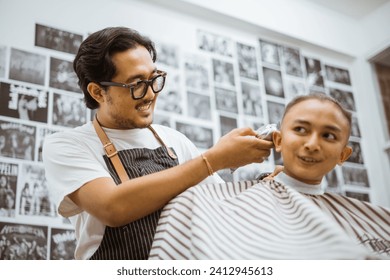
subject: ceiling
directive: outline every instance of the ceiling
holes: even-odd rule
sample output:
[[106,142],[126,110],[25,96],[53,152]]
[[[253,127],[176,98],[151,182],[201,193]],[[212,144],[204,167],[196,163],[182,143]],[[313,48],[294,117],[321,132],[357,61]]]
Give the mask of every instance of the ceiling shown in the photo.
[[370,13],[377,9],[384,4],[390,1],[388,0],[305,0],[305,1],[320,5],[322,6],[351,17],[357,19],[363,18]]

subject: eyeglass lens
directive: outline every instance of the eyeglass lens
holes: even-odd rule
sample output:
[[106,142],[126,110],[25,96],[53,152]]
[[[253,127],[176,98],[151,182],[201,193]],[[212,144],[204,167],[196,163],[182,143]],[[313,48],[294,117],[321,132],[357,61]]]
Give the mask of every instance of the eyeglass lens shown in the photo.
[[154,93],[158,93],[159,92],[163,89],[165,81],[165,77],[159,75],[148,81],[140,81],[138,85],[134,87],[133,92],[134,97],[137,98],[142,98],[146,93],[149,86],[151,86]]

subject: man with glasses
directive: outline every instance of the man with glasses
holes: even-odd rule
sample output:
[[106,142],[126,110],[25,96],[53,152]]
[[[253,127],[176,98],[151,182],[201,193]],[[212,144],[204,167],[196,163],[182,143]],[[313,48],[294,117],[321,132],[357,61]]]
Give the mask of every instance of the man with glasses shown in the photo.
[[202,183],[223,182],[221,178],[213,172],[227,168],[234,168],[255,162],[262,162],[265,157],[269,156],[273,143],[256,138],[255,132],[249,128],[236,129],[221,138],[217,144],[201,155],[192,142],[182,134],[171,128],[153,124],[153,114],[157,98],[164,86],[167,73],[155,67],[156,51],[152,42],[134,30],[122,27],[104,29],[90,35],[81,45],[74,61],[74,68],[79,80],[79,84],[84,93],[86,106],[92,110],[96,109],[94,121],[73,129],[47,136],[43,148],[43,159],[49,188],[61,215],[70,219],[76,231],[77,243],[75,254],[75,259],[147,259],[149,253],[162,207],[174,197],[192,186]]

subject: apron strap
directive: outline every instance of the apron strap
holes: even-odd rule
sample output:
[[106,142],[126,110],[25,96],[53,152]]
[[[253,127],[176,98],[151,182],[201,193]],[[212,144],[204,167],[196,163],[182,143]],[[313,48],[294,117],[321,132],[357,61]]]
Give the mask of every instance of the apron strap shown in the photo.
[[161,145],[165,147],[167,151],[169,156],[173,159],[177,159],[177,157],[173,151],[167,146],[159,136],[152,126],[148,126],[148,129],[154,134],[155,138],[159,141]]
[[93,124],[97,134],[101,141],[106,154],[112,163],[119,177],[121,182],[123,182],[129,180],[129,178],[120,159],[118,155],[118,153],[114,145],[107,136],[103,129],[102,129],[100,124],[97,118],[97,114],[93,120]]

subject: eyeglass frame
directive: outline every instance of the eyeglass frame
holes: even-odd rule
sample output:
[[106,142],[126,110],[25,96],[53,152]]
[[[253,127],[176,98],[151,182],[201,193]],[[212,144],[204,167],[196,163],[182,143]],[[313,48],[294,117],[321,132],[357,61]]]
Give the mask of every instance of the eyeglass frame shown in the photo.
[[[167,77],[167,72],[160,70],[156,70],[157,75],[152,78],[148,80],[141,80],[131,83],[128,84],[116,82],[107,82],[103,81],[98,83],[102,86],[110,86],[126,88],[130,90],[131,95],[134,100],[138,100],[144,98],[146,94],[149,87],[151,87],[151,88],[154,93],[157,93],[161,92],[165,85],[166,75]],[[134,88],[141,83],[143,83],[147,86],[144,87],[144,91],[142,95],[138,97],[134,96]],[[152,86],[154,81],[160,77],[164,78],[163,79],[163,84],[162,88],[158,91],[155,91]]]

